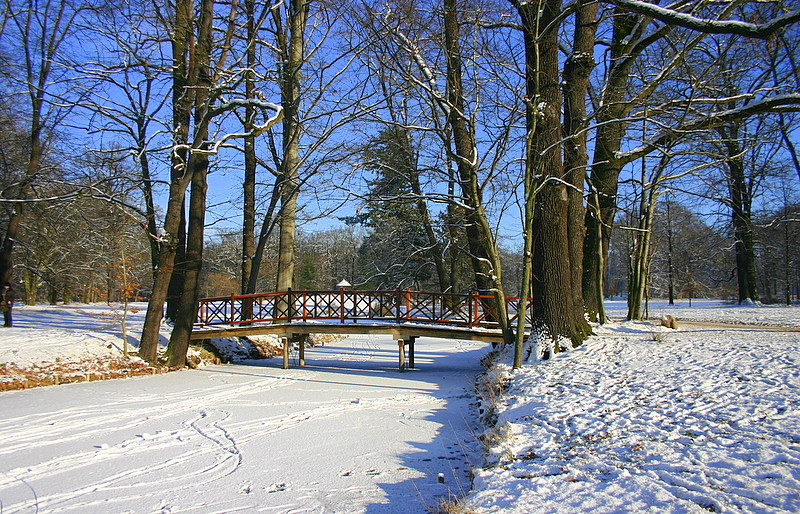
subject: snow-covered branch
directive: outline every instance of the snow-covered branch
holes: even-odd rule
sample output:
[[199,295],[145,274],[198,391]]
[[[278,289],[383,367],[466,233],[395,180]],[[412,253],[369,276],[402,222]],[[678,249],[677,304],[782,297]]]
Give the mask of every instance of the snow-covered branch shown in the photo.
[[[267,119],[265,123],[255,126],[252,130],[244,132],[229,133],[214,141],[210,148],[205,147],[201,148],[192,148],[188,145],[176,145],[173,150],[185,149],[194,154],[211,155],[216,155],[223,146],[229,141],[233,139],[239,139],[252,136],[257,136],[265,132],[283,119],[284,112],[283,107],[269,102],[256,101],[261,108],[272,109],[276,111],[275,115]],[[251,98],[250,100],[236,100],[228,102],[223,106],[213,108],[218,112],[232,109],[236,106],[243,105],[254,102]]]
[[763,99],[740,107],[714,113],[706,116],[689,119],[675,127],[666,128],[647,141],[637,147],[625,152],[617,152],[614,157],[623,163],[629,163],[648,154],[657,148],[672,141],[690,132],[712,129],[734,120],[743,119],[755,115],[767,113],[794,112],[800,111],[800,94],[785,94]]
[[668,24],[680,26],[705,33],[728,34],[735,34],[754,38],[765,39],[782,28],[800,21],[800,9],[796,9],[764,23],[755,24],[737,20],[716,20],[696,17],[688,13],[677,11],[639,0],[610,0],[611,3],[623,9],[657,19]]

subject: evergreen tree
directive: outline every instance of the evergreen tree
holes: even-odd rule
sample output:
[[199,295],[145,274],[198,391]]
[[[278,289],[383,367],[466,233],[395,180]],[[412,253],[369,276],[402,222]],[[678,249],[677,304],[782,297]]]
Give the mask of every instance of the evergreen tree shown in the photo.
[[390,289],[410,287],[425,288],[433,279],[434,269],[427,249],[428,245],[420,213],[416,207],[410,181],[411,174],[416,172],[416,155],[406,131],[399,127],[390,126],[385,128],[367,144],[362,153],[365,159],[365,168],[373,173],[374,178],[370,182],[362,223],[370,230],[359,251],[362,272],[369,286],[379,289]]

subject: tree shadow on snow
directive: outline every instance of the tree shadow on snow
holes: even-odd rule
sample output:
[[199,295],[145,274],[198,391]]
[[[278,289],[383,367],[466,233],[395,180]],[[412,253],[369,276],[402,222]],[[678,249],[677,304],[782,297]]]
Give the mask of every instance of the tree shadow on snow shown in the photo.
[[[442,344],[440,340],[418,339],[416,345],[416,368],[399,373],[396,343],[392,340],[357,336],[323,346],[309,349],[305,353],[306,367],[298,368],[297,353],[292,353],[291,369],[283,371],[287,380],[345,385],[352,385],[362,392],[371,388],[397,390],[431,395],[440,407],[428,410],[421,418],[410,418],[411,422],[432,426],[435,432],[430,441],[405,441],[406,452],[399,456],[399,469],[374,470],[375,483],[385,494],[385,503],[367,504],[365,512],[383,514],[431,511],[444,499],[459,499],[470,490],[472,467],[480,465],[482,446],[476,436],[483,432],[478,417],[478,407],[474,388],[476,376],[482,371],[480,360],[491,348],[490,344],[449,342]],[[277,368],[282,366],[282,358],[246,362],[247,366]],[[389,479],[405,476],[410,478],[395,481],[381,480],[382,475]],[[234,373],[247,373],[240,366]],[[253,375],[260,376],[254,369]]]

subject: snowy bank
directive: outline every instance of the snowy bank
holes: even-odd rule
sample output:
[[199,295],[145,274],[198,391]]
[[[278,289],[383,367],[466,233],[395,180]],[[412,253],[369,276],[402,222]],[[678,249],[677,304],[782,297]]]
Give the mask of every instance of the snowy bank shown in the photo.
[[[126,357],[124,353],[137,351],[147,304],[131,304],[126,312],[120,305],[95,304],[15,306],[13,310],[14,323],[12,328],[0,327],[0,391],[110,378],[121,378],[143,374],[162,373],[165,369],[149,365],[136,357]],[[166,345],[170,330],[165,324],[161,335],[162,343]],[[127,336],[123,338],[123,320]]]
[[[677,332],[640,322],[619,322],[596,328],[597,335],[581,347],[544,362],[533,363],[513,373],[496,405],[496,425],[490,433],[493,444],[485,467],[478,469],[469,503],[480,512],[528,513],[533,512],[800,512],[800,332],[722,329],[718,327],[686,326]],[[799,326],[797,308],[738,308],[720,305],[698,309],[698,320],[731,322],[756,319],[760,324]],[[505,362],[498,369],[511,372]]]

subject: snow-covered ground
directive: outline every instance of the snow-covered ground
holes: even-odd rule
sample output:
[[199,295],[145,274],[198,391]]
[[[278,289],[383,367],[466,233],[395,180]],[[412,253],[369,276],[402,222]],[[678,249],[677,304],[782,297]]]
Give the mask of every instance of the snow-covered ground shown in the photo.
[[[469,472],[481,459],[473,384],[488,344],[424,338],[417,341],[416,370],[397,372],[397,344],[388,337],[355,336],[306,351],[307,368],[280,369],[283,360],[273,359],[119,380],[88,382],[0,393],[0,513],[59,512],[368,512],[373,513],[422,512],[448,496],[463,496],[469,488]],[[82,321],[69,324],[61,333],[41,313],[59,309],[17,307],[18,328],[0,330],[0,348],[28,361],[60,351],[74,359],[82,354],[109,351],[118,344],[107,319],[74,313]]]
[[[671,314],[681,320],[797,328],[796,332],[683,324],[677,332],[640,322],[622,322],[624,302],[608,303],[613,320],[581,347],[512,373],[502,358],[484,381],[504,386],[494,397],[484,392],[483,407],[493,406],[492,426],[479,426],[473,386],[489,344],[423,338],[417,341],[417,371],[398,373],[396,343],[385,337],[356,336],[307,351],[307,367],[282,370],[278,359],[214,366],[159,375],[0,392],[0,512],[424,512],[444,497],[467,495],[467,506],[478,512],[800,512],[800,308],[740,307],[714,302],[681,302],[679,306],[651,303],[651,317]],[[118,357],[122,344],[118,320],[107,306],[55,307],[15,307],[15,329],[0,329],[0,366],[40,366],[48,362],[88,361]],[[129,343],[135,346],[143,312],[131,313]],[[468,493],[470,470],[475,474],[474,489]]]
[[[496,401],[496,426],[490,434],[495,444],[484,468],[478,471],[469,503],[481,512],[777,512],[800,512],[800,309],[781,307],[739,307],[694,303],[694,307],[655,305],[665,314],[711,322],[750,323],[795,327],[794,333],[767,329],[747,330],[684,324],[677,332],[642,322],[615,322],[595,329],[597,334],[581,347],[512,374],[504,361],[494,369],[499,381],[505,380],[505,395]],[[624,316],[624,307],[611,304],[610,314]]]
[[[680,320],[699,322],[773,326],[790,326],[800,328],[800,309],[783,305],[738,305],[734,303],[715,300],[695,299],[690,302],[686,299],[675,300],[675,305],[669,305],[667,301],[659,300],[649,302],[649,318],[658,320],[665,315],[671,315]],[[623,320],[627,313],[627,305],[625,300],[612,300],[605,303],[608,315],[617,320]]]

